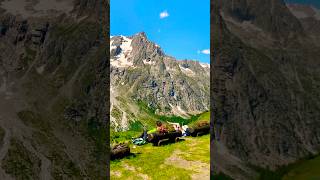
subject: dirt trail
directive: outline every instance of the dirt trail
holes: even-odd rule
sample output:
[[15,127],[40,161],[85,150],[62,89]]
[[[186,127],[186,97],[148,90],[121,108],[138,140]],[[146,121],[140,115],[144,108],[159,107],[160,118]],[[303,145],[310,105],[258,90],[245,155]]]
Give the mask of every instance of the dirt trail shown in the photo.
[[[123,167],[127,170],[132,171],[136,173],[138,173],[136,174],[144,180],[150,180],[150,177],[148,175],[141,173],[139,173],[137,169],[135,167],[131,166],[127,165],[129,164],[124,164]],[[113,173],[114,175],[114,172]]]
[[168,158],[166,159],[165,164],[172,165],[181,168],[197,172],[193,174],[192,173],[191,178],[194,180],[200,180],[198,179],[205,180],[209,180],[210,178],[210,165],[206,163],[204,163],[200,161],[192,161],[186,160],[179,156],[184,153],[186,153],[179,150],[175,150],[172,155]]

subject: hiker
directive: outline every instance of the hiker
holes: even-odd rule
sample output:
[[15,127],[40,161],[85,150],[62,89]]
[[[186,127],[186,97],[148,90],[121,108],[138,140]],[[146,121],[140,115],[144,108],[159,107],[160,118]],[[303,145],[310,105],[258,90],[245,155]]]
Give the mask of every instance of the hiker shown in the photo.
[[188,136],[190,135],[189,128],[187,125],[183,125],[182,128],[179,123],[175,123],[169,122],[167,120],[167,123],[172,125],[175,130],[176,131],[180,131],[182,132],[182,136]]
[[156,121],[156,128],[150,129],[152,130],[147,131],[145,127],[144,126],[144,131],[140,136],[140,138],[142,138],[146,140],[147,139],[147,135],[153,133],[157,132],[160,133],[164,133],[168,132],[168,131],[164,124],[163,125],[161,121]]
[[141,138],[145,140],[147,140],[147,132],[146,127],[143,127],[143,132],[139,138]]
[[164,124],[163,125],[161,121],[156,121],[157,131],[160,133],[164,133],[168,132],[168,131]]
[[136,138],[132,138],[132,142],[137,145],[142,145],[146,143],[147,141],[148,134],[155,133],[155,132],[164,133],[168,132],[168,131],[164,124],[163,125],[161,121],[156,121],[156,128],[152,129],[148,131],[147,131],[146,127],[143,128],[143,132],[140,136]]
[[175,131],[179,131],[183,132],[183,129],[181,127],[179,123],[174,123],[167,121],[168,124],[172,125],[175,130]]

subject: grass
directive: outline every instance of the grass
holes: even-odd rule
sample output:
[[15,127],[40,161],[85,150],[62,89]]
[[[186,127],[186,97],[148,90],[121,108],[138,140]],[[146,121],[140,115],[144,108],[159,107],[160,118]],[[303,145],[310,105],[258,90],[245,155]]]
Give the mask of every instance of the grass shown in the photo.
[[318,156],[314,158],[298,164],[291,170],[281,179],[285,180],[313,180],[320,179],[320,156]]
[[138,107],[139,105],[140,110],[142,110],[146,112],[151,115],[155,115],[155,113],[156,109],[151,107],[147,107],[149,106],[143,101],[139,100],[137,102]]
[[[135,122],[130,125],[130,130],[123,132],[115,132],[111,130],[111,142],[114,143],[127,142],[130,146],[131,151],[133,155],[123,159],[111,161],[110,167],[111,171],[111,179],[142,179],[147,177],[153,179],[191,179],[191,175],[197,173],[196,171],[187,168],[183,168],[174,165],[165,163],[166,159],[173,155],[174,151],[180,151],[179,158],[192,162],[197,162],[206,163],[209,167],[210,161],[210,135],[203,136],[194,138],[188,137],[183,141],[158,147],[148,144],[141,146],[133,146],[130,141],[132,137],[136,137],[142,133],[142,126],[140,122]],[[198,115],[193,116],[189,119],[173,116],[174,117],[157,116],[160,120],[165,121],[177,122],[187,124],[201,120],[210,120],[210,112],[206,112]],[[202,173],[209,173],[209,169],[208,172],[200,172]],[[152,115],[152,112],[148,112]]]
[[167,116],[155,114],[155,112],[156,108],[150,107],[144,102],[140,100],[136,102],[138,106],[141,114],[145,114],[140,117],[139,121],[145,123],[146,126],[154,127],[154,124],[156,120],[160,120],[161,121],[166,122],[166,121],[179,123],[184,125],[189,124],[195,121],[198,121],[200,116],[202,116],[202,118],[208,118],[206,119],[210,120],[210,113],[207,112],[196,115],[191,115],[191,117],[189,118],[185,118],[177,116]]
[[259,174],[259,175],[258,179],[261,180],[270,180],[268,179],[277,180],[281,180],[282,175],[283,176],[280,172],[281,171],[273,171],[268,168],[253,167],[253,169],[255,169]]
[[[261,180],[313,180],[320,179],[320,157],[319,155],[317,156],[311,156],[288,165],[280,167],[277,170],[273,171],[268,168],[262,168],[254,166],[251,165],[252,169],[253,169],[259,173],[259,177],[256,179]],[[220,180],[226,180],[233,179],[222,173],[218,173],[220,174],[215,174],[211,176],[211,179]]]
[[205,112],[199,115],[198,116],[196,119],[196,120],[190,122],[190,124],[188,124],[190,128],[191,127],[194,126],[197,122],[202,121],[210,122],[210,111],[206,112]]
[[191,179],[191,174],[197,173],[194,171],[178,167],[173,164],[165,164],[166,159],[172,155],[174,151],[179,150],[182,152],[180,157],[186,160],[191,161],[198,161],[209,164],[210,158],[210,138],[209,134],[204,136],[195,138],[190,137],[186,138],[186,141],[170,144],[158,147],[149,144],[142,146],[137,146],[135,149],[131,144],[131,151],[134,155],[128,157],[124,159],[119,160],[111,161],[110,167],[112,176],[111,175],[111,179],[142,179],[143,176],[148,177],[152,179]]
[[191,116],[189,119],[181,118],[183,117],[173,116],[164,116],[153,114],[152,115],[152,111],[148,110],[146,106],[142,106],[142,104],[140,104],[140,108],[145,108],[146,112],[149,112],[149,116],[153,117],[147,122],[143,120],[140,121],[138,120],[134,122],[131,122],[129,131],[119,132],[115,132],[112,128],[110,132],[110,137],[111,143],[118,143],[123,142],[130,141],[132,137],[136,137],[140,135],[143,131],[143,127],[144,125],[149,129],[151,129],[155,127],[155,121],[158,120],[165,122],[170,121],[168,122],[173,122],[191,126],[195,123],[199,121],[210,121],[210,111],[206,112],[196,115]]
[[193,122],[198,121],[198,119],[200,115],[192,115],[191,117],[187,119],[177,116],[159,116],[159,120],[164,122],[169,121],[169,122],[173,122],[185,125],[188,124],[192,123]]
[[219,172],[218,174],[214,174],[210,176],[210,179],[213,180],[234,180],[232,178],[228,176],[223,173]]
[[188,144],[188,146],[192,147],[185,152],[187,153],[180,155],[185,159],[191,161],[195,160],[199,160],[202,162],[210,164],[210,135],[206,135],[202,137],[191,138],[194,144]]
[[143,132],[136,131],[130,130],[132,131],[119,132],[115,132],[111,130],[110,135],[111,144],[114,143],[119,143],[126,142],[130,141],[132,137],[136,137],[142,133]]
[[277,180],[308,180],[319,179],[320,177],[320,156],[318,155],[316,156],[310,156],[303,159],[297,161],[288,165],[279,167],[277,170],[273,171],[268,169],[256,167],[253,167],[260,175],[258,179],[261,180],[270,180],[268,179]]

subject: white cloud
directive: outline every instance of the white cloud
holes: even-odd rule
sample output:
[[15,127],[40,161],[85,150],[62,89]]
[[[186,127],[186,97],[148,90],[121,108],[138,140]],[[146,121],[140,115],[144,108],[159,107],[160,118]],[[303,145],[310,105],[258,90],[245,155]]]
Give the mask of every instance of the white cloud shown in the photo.
[[[209,55],[210,53],[210,49],[205,49],[201,51],[201,53]],[[199,51],[198,52],[199,54]]]
[[169,14],[166,9],[165,11],[161,12],[159,16],[160,16],[160,20],[161,19],[165,18],[169,16]]

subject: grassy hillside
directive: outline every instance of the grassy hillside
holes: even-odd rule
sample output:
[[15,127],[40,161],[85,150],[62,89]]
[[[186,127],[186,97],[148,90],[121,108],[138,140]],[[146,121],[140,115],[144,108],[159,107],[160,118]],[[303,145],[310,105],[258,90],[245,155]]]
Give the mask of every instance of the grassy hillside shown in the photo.
[[307,157],[296,162],[288,165],[287,166],[283,166],[279,168],[275,171],[273,171],[266,169],[259,168],[255,168],[259,173],[260,175],[259,180],[267,180],[271,179],[276,180],[311,180],[320,179],[320,157],[319,155],[317,156],[313,156]]
[[320,179],[320,156],[317,156],[317,157],[307,160],[295,165],[282,179],[285,180],[313,180]]
[[[148,144],[141,146],[135,146],[130,142],[131,138],[141,134],[142,130],[142,123],[136,122],[131,124],[130,130],[123,132],[111,132],[111,142],[115,143],[124,142],[129,143],[132,155],[123,159],[111,161],[110,167],[111,171],[111,179],[187,179],[209,179],[210,169],[210,134],[199,137],[185,137],[184,140],[176,143],[168,144],[159,147]],[[206,112],[187,119],[179,117],[173,117],[157,116],[158,120],[165,121],[177,122],[191,125],[190,124],[197,121],[210,120],[210,112]]]
[[111,130],[110,137],[111,143],[117,143],[129,141],[131,140],[131,137],[135,137],[139,135],[143,132],[143,126],[147,126],[147,129],[151,129],[155,127],[155,123],[157,119],[163,122],[168,122],[166,121],[179,123],[185,125],[191,125],[196,122],[201,121],[210,121],[210,111],[206,112],[196,115],[194,115],[187,119],[181,117],[175,116],[162,116],[154,114],[153,113],[152,111],[143,106],[139,106],[144,109],[143,110],[144,114],[147,114],[147,116],[145,115],[140,119],[136,119],[136,121],[135,122],[131,122],[129,130],[124,132],[115,132],[112,128]]
[[[317,156],[311,156],[293,163],[286,166],[283,166],[274,171],[267,169],[261,168],[254,166],[250,166],[254,169],[259,173],[259,177],[257,177],[257,180],[316,180],[320,179],[320,157],[319,155]],[[220,180],[232,180],[232,178],[222,173],[218,173],[220,174],[213,174],[213,179]]]
[[204,179],[200,177],[209,177],[210,147],[210,135],[204,135],[206,136],[192,138],[192,137],[185,138],[185,141],[166,145],[158,147],[150,144],[142,146],[131,146],[132,155],[124,159],[112,161],[110,165],[111,173],[111,179],[185,179],[185,180],[197,178]]

